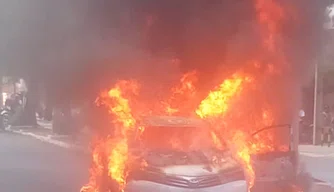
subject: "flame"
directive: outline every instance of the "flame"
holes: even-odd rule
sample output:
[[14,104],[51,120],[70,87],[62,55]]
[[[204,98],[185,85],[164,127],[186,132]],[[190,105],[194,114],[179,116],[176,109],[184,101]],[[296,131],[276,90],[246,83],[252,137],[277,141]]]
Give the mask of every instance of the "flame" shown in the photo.
[[92,151],[93,156],[92,161],[92,165],[90,169],[90,176],[89,183],[81,188],[81,192],[97,192],[101,191],[99,189],[100,183],[99,178],[102,178],[104,170],[105,170],[104,165],[103,159],[104,149],[104,142],[100,140],[96,139],[95,140]]
[[[249,91],[257,91],[259,80],[251,77],[251,76],[244,73],[235,73],[229,78],[223,81],[217,88],[210,92],[206,98],[202,100],[196,111],[197,115],[202,118],[210,120],[213,123],[211,135],[214,144],[219,150],[223,146],[222,141],[227,142],[227,145],[235,151],[236,156],[243,164],[249,184],[249,189],[254,185],[255,173],[252,166],[251,156],[256,153],[270,151],[274,150],[271,144],[273,141],[272,137],[274,136],[267,133],[264,138],[260,137],[251,138],[250,136],[253,131],[263,127],[272,125],[274,122],[274,117],[270,110],[262,109],[258,115],[252,114],[256,119],[251,118],[251,114],[247,114],[247,108],[245,105],[249,100]],[[255,127],[249,127],[250,124]]]
[[243,83],[250,80],[250,78],[248,77],[243,76],[237,73],[236,73],[229,79],[227,79],[221,84],[215,90],[210,92],[206,98],[201,102],[196,112],[197,115],[202,118],[215,117],[220,116],[225,114],[229,107],[229,102],[241,91]]
[[211,138],[213,142],[214,146],[216,146],[216,148],[221,149],[223,149],[223,145],[224,146],[222,142],[214,131],[209,132],[211,133]]
[[[214,118],[223,119],[223,121],[231,107],[233,107],[232,103],[240,94],[245,83],[251,82],[251,78],[249,76],[239,73],[234,73],[232,77],[225,80],[214,90],[210,92],[206,98],[202,100],[196,112],[199,117],[208,119]],[[219,125],[214,127],[214,129],[211,133],[212,139],[217,148],[222,148],[222,144],[221,141],[224,140],[229,143],[227,145],[233,146],[237,152],[237,157],[244,162],[245,168],[247,175],[250,179],[249,185],[252,186],[254,182],[254,172],[252,168],[251,163],[250,151],[251,149],[248,143],[248,139],[245,133],[240,131],[232,132],[229,130],[223,130],[223,125]],[[223,139],[218,136],[216,132],[220,133],[224,132],[224,134],[219,134],[227,136],[227,141],[226,138]],[[226,126],[226,121],[224,123]]]
[[247,138],[245,133],[241,131],[236,131],[234,134],[233,138],[230,141],[230,142],[234,142],[229,144],[232,145],[236,148],[235,149],[237,154],[237,157],[243,161],[243,163],[245,170],[246,175],[248,178],[249,186],[249,190],[254,184],[255,174],[252,166],[251,157],[251,150],[250,143],[248,143],[249,139]]
[[[263,135],[251,137],[251,133],[262,127],[273,125],[276,120],[273,107],[261,90],[261,85],[266,83],[265,80],[280,71],[282,67],[286,62],[282,48],[280,35],[282,24],[287,16],[284,8],[274,0],[254,0],[254,4],[257,14],[257,21],[261,28],[262,42],[263,46],[259,50],[259,56],[250,61],[245,61],[245,70],[240,70],[221,82],[218,86],[208,93],[206,97],[200,101],[198,106],[194,108],[188,107],[197,95],[196,83],[198,82],[196,70],[183,75],[177,85],[171,89],[171,96],[163,102],[157,101],[158,105],[165,114],[170,115],[188,114],[195,112],[199,118],[208,120],[211,124],[210,139],[217,149],[222,149],[227,145],[244,166],[250,188],[254,185],[255,173],[252,164],[252,155],[275,150],[276,137],[274,133],[268,132]],[[91,169],[91,176],[88,184],[82,188],[82,192],[101,192],[99,188],[100,183],[99,178],[103,176],[103,172],[107,171],[109,176],[119,184],[120,190],[124,189],[129,168],[134,159],[129,150],[129,143],[136,126],[140,132],[146,131],[144,127],[137,127],[138,115],[132,108],[131,96],[138,94],[139,85],[134,81],[119,81],[114,88],[101,94],[97,100],[97,104],[106,106],[112,116],[114,128],[109,131],[113,132],[113,136],[99,142],[93,150],[93,165]],[[183,146],[178,138],[172,138],[168,144],[173,148],[182,149],[189,146]],[[103,155],[107,155],[107,168],[103,162]],[[254,109],[254,100],[258,100],[261,104]],[[287,150],[287,145],[281,145],[279,150]],[[152,111],[143,104],[141,110]],[[218,157],[212,156],[213,161],[219,162]],[[263,55],[270,58],[270,62],[262,58]],[[147,162],[141,161],[141,166],[147,166]],[[152,19],[148,18],[148,25],[152,24]],[[257,74],[250,73],[256,71]]]
[[196,88],[195,84],[197,83],[197,72],[195,71],[191,71],[189,72],[184,74],[177,85],[171,89],[172,94],[170,98],[167,102],[163,102],[163,103],[165,107],[165,112],[170,115],[174,115],[181,111],[180,107],[180,103],[186,102],[190,100],[195,97],[196,93]]
[[[114,120],[115,128],[113,138],[109,137],[105,144],[107,146],[105,151],[101,155],[101,151],[93,151],[93,161],[95,162],[95,157],[99,157],[104,153],[107,155],[108,167],[106,171],[108,171],[108,175],[119,184],[119,189],[123,191],[126,183],[127,171],[127,162],[129,159],[129,153],[128,144],[129,138],[134,130],[136,124],[136,120],[132,114],[129,102],[124,96],[126,92],[130,92],[133,94],[137,93],[138,87],[139,87],[137,83],[133,81],[119,81],[116,86],[108,91],[101,94],[97,101],[98,105],[103,105],[108,107],[110,113],[114,116]],[[91,178],[88,186],[93,189],[95,188],[95,192],[99,192],[96,188],[94,180],[102,174],[97,174],[93,173],[95,174],[91,174]],[[101,173],[101,168],[99,168],[97,173]],[[85,186],[84,188],[86,189],[89,187]],[[101,164],[95,163],[94,164],[100,165]]]
[[197,75],[196,71],[191,71],[189,72],[184,74],[180,80],[180,84],[172,89],[173,94],[173,98],[174,97],[178,94],[184,95],[185,94],[189,96],[193,96],[195,94],[196,88],[194,84],[197,82]]

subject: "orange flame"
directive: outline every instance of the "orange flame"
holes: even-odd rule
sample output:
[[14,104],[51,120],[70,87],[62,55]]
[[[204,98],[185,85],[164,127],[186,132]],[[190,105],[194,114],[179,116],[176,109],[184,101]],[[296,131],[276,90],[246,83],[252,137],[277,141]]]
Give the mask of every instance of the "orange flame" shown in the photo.
[[195,84],[197,81],[197,75],[196,71],[191,71],[189,72],[184,74],[180,80],[179,84],[171,89],[172,93],[171,97],[168,101],[163,103],[165,106],[165,112],[170,115],[175,115],[176,113],[181,112],[180,110],[180,103],[189,101],[191,99],[196,95],[196,89]]
[[[251,155],[260,152],[270,151],[273,150],[270,145],[272,135],[266,135],[267,138],[263,138],[255,140],[249,137],[254,128],[259,128],[266,126],[273,125],[274,119],[269,110],[263,110],[259,116],[259,118],[254,121],[248,117],[246,117],[247,113],[233,109],[243,104],[248,95],[246,95],[247,92],[243,93],[244,88],[257,90],[257,86],[252,86],[252,84],[258,83],[256,80],[245,74],[240,73],[232,74],[232,77],[225,80],[221,83],[219,87],[209,93],[207,97],[203,100],[201,102],[196,112],[199,117],[207,119],[213,120],[212,139],[217,148],[222,148],[222,141],[225,141],[236,153],[236,157],[242,161],[248,178],[249,188],[253,187],[255,176],[255,174],[252,166]],[[249,127],[244,130],[241,129],[243,125],[238,122],[245,118],[246,125],[253,124],[253,129]],[[240,112],[241,112],[241,120],[240,117]]]
[[[103,171],[108,171],[108,175],[119,184],[120,189],[122,192],[126,184],[127,170],[127,163],[129,159],[128,142],[129,138],[134,130],[136,123],[136,121],[132,113],[129,102],[124,96],[126,92],[130,92],[133,94],[137,93],[138,88],[138,84],[133,81],[121,81],[116,84],[115,88],[111,89],[107,92],[102,93],[100,97],[97,101],[99,105],[103,105],[108,107],[109,111],[114,117],[114,139],[108,138],[106,149],[107,150],[103,152],[107,155],[108,166],[107,170]],[[90,183],[94,184],[90,188],[96,188],[94,183],[94,179],[102,174],[93,174]],[[101,151],[93,151],[93,157],[101,155]],[[99,173],[102,170],[98,169]],[[87,189],[87,185],[85,188]]]
[[[236,98],[241,92],[243,87],[247,82],[251,82],[251,78],[247,76],[240,73],[232,74],[232,78],[227,79],[217,88],[209,93],[207,97],[201,102],[196,112],[199,117],[204,118],[225,118],[225,116],[232,105],[232,100]],[[225,129],[224,134],[233,137],[226,140],[227,144],[234,147],[237,152],[237,157],[243,160],[247,174],[250,179],[249,185],[252,186],[255,175],[251,165],[250,151],[250,147],[248,143],[248,138],[246,138],[246,133],[239,131],[227,133]],[[219,127],[214,127],[216,130],[212,132],[212,139],[216,145],[217,148],[222,148],[221,138],[218,137],[215,131],[222,133],[222,127],[218,126]]]
[[210,92],[208,96],[201,102],[196,112],[197,115],[202,118],[215,117],[219,116],[224,115],[227,110],[228,110],[231,99],[237,95],[241,90],[242,86],[245,81],[249,81],[250,79],[249,77],[245,77],[237,73],[233,75],[231,79],[228,79],[223,82],[215,91]]
[[90,176],[89,183],[81,188],[80,192],[99,192],[100,183],[99,178],[102,178],[104,170],[105,170],[104,166],[103,157],[102,157],[104,153],[104,142],[100,141],[102,140],[96,140],[98,141],[94,142],[92,153],[93,154],[92,165],[90,169]]
[[[211,132],[211,140],[219,150],[227,145],[234,150],[236,157],[240,159],[244,165],[250,188],[254,185],[255,173],[252,166],[252,154],[274,150],[275,136],[273,133],[267,133],[263,136],[254,136],[254,138],[250,138],[250,134],[256,129],[274,124],[275,118],[275,114],[270,110],[271,106],[263,98],[263,105],[253,114],[245,109],[249,103],[251,95],[247,95],[247,91],[251,90],[258,93],[261,88],[257,86],[262,79],[254,75],[237,72],[224,81],[207,95],[200,103],[195,112],[200,118],[209,119],[213,126]],[[132,133],[137,125],[136,117],[130,107],[130,102],[127,94],[137,94],[138,84],[132,81],[119,81],[114,88],[102,94],[98,99],[98,103],[108,107],[109,111],[113,115],[115,127],[113,139],[108,138],[102,146],[96,145],[93,151],[93,166],[91,170],[91,177],[89,183],[81,189],[82,191],[93,192],[99,192],[99,180],[106,168],[109,176],[119,184],[120,190],[124,189],[126,183],[127,171],[131,158],[128,145]],[[278,65],[285,64],[285,59],[280,46],[280,35],[282,23],[286,17],[283,7],[274,0],[254,0],[254,6],[257,12],[257,20],[261,27],[263,46],[260,51],[275,57],[269,57],[274,59],[268,63],[260,62],[262,58],[255,58],[252,67],[256,69],[265,69],[263,76],[271,75],[279,69]],[[164,108],[162,110],[169,115],[181,114],[184,111],[192,111],[183,109],[185,103],[193,99],[197,94],[196,90],[197,76],[196,72],[192,71],[183,75],[178,85],[172,88],[172,94],[169,100],[162,103]],[[103,152],[107,155],[108,168],[104,167],[102,157]],[[179,143],[171,141],[171,145],[177,148],[182,148]],[[144,127],[139,130],[144,132]],[[159,101],[159,108],[161,105],[161,101]]]

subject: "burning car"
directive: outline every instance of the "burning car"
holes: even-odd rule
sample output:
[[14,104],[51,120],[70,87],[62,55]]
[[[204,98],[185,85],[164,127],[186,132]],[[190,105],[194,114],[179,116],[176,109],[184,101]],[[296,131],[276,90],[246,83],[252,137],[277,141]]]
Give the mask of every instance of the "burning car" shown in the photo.
[[[168,116],[157,116],[153,117],[144,118],[142,122],[142,128],[138,130],[135,141],[130,148],[136,159],[131,167],[129,171],[124,191],[129,192],[166,191],[185,192],[192,191],[211,192],[215,191],[234,192],[247,192],[247,184],[242,166],[237,161],[228,150],[215,150],[209,142],[211,140],[205,138],[210,136],[209,125],[201,120],[188,118]],[[114,191],[116,187],[115,182],[110,180],[109,190]]]

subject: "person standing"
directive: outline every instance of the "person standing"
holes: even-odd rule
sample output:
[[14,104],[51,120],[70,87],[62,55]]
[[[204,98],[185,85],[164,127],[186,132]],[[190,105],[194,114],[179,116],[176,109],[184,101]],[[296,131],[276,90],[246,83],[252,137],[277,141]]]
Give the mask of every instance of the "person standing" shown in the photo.
[[331,139],[334,138],[333,135],[334,137],[334,106],[333,104],[330,111],[331,119],[331,124],[330,135]]
[[333,124],[332,125],[333,120],[330,109],[328,105],[326,105],[322,114],[323,116],[323,122],[321,138],[321,146],[323,146],[323,144],[327,142],[329,148],[331,144],[331,132]]

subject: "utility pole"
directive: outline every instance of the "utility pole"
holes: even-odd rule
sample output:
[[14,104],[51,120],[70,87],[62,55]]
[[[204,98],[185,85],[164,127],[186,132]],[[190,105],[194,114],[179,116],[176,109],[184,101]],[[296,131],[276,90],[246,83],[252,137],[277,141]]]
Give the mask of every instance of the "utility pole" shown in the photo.
[[318,117],[317,119],[318,113],[318,107],[317,103],[318,99],[318,68],[318,62],[317,60],[315,66],[315,70],[314,77],[315,75],[314,84],[314,106],[313,123],[313,137],[312,141],[313,145],[316,145],[316,130],[318,123]]
[[0,100],[1,104],[0,102],[0,106],[1,108],[4,104],[3,91],[3,77],[0,73]]
[[[326,39],[322,39],[322,49],[320,49],[319,56],[315,64],[314,81],[315,85],[314,86],[314,106],[313,127],[313,136],[312,141],[313,145],[316,145],[317,137],[317,128],[320,123],[321,125],[321,121],[319,121],[319,116],[323,102],[323,79],[321,73],[318,72],[321,71],[320,66],[324,64],[325,64],[326,51],[327,51],[325,42],[326,44]],[[334,29],[334,4],[328,5],[325,11],[325,15],[327,16],[327,20],[323,23],[323,28],[325,31],[329,31]]]

